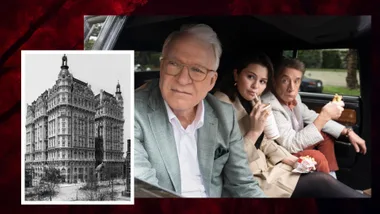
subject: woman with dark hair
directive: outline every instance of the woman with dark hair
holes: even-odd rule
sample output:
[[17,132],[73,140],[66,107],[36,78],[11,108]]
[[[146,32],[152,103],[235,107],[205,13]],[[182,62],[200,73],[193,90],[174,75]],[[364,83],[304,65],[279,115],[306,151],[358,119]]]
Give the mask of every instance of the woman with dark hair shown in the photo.
[[[244,149],[247,154],[250,169],[259,183],[265,194],[271,197],[366,197],[335,179],[331,176],[325,173],[317,172],[306,174],[300,174],[292,172],[294,164],[299,159],[292,155],[284,148],[278,145],[272,140],[267,139],[263,133],[265,122],[269,112],[263,108],[266,106],[259,101],[255,103],[254,98],[261,95],[267,89],[267,85],[271,82],[273,74],[273,67],[269,57],[262,53],[258,53],[247,57],[241,58],[233,71],[233,78],[229,77],[223,81],[219,91],[214,95],[222,101],[232,104],[236,111],[238,121],[241,132],[244,138]],[[319,167],[328,165],[325,159],[318,163]],[[309,156],[318,156],[319,152],[314,150]]]

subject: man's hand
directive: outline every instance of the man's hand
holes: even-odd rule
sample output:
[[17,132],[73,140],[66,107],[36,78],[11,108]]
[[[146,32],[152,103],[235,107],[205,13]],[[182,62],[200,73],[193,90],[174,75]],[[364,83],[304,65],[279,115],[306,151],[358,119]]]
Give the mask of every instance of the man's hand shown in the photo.
[[328,103],[324,106],[323,107],[320,114],[324,116],[330,120],[331,119],[338,119],[341,115],[344,109],[344,104],[341,100],[341,102],[330,102]]
[[348,137],[351,143],[354,147],[356,152],[364,154],[366,154],[367,149],[366,146],[365,141],[360,137],[353,131],[349,131],[351,132],[348,132]]

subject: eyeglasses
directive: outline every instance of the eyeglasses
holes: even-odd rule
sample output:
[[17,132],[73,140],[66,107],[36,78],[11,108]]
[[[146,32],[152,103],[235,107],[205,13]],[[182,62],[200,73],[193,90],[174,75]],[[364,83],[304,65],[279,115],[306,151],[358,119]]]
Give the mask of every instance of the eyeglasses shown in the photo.
[[198,81],[199,82],[204,80],[209,72],[216,72],[213,70],[211,70],[199,65],[189,65],[181,63],[176,60],[163,58],[159,58],[164,62],[164,70],[166,74],[174,76],[178,75],[183,69],[186,66],[189,72],[189,74],[190,78],[194,81]]

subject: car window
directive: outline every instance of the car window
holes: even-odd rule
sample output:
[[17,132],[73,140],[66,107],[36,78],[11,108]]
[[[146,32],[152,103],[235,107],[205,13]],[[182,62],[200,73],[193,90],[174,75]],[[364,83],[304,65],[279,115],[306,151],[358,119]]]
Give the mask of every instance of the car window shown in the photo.
[[293,56],[293,50],[284,50],[283,53],[284,58],[285,57],[292,58]]
[[154,71],[159,71],[160,63],[161,52],[147,51],[135,51],[135,72]]
[[[358,54],[356,49],[313,49],[311,50],[297,50],[296,57],[305,63],[306,71],[301,86],[300,90],[304,92],[335,94],[355,96],[360,96],[360,78],[359,74],[360,70],[359,63]],[[283,50],[283,56],[288,57],[293,57],[293,50]]]
[[95,23],[92,31],[88,36],[88,38],[85,43],[84,48],[86,50],[92,50],[92,48],[94,44],[98,38],[98,35],[100,30],[103,25],[103,23],[97,23],[96,25]]
[[127,19],[127,16],[85,16],[84,21],[84,46],[85,50],[112,50],[123,26],[123,25]]
[[85,18],[85,22],[84,27],[85,25],[85,29],[84,36],[85,34],[84,45],[84,49],[87,50],[92,50],[94,44],[97,40],[99,35],[99,33],[103,26],[106,18],[105,16],[86,16]]

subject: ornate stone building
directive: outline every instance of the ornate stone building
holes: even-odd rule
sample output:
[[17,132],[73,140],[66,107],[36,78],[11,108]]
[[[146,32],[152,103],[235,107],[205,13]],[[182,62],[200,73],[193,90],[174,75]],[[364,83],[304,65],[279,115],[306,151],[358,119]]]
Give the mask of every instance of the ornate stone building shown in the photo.
[[120,89],[120,85],[118,82],[115,96],[105,91],[101,90],[100,94],[96,95],[95,98],[96,112],[95,116],[96,138],[97,144],[95,148],[97,149],[96,162],[100,164],[100,163],[104,163],[105,169],[111,170],[107,172],[116,174],[123,175],[123,167],[124,161],[123,157],[124,135],[123,136],[124,131],[123,127],[124,123],[123,114],[123,100]]
[[47,131],[48,116],[47,115],[47,107],[48,91],[44,91],[31,106],[27,106],[26,131],[26,155],[25,159],[26,163],[34,162],[32,167],[30,164],[26,164],[26,169],[30,170],[34,173],[35,177],[41,177],[43,172],[43,168],[46,163],[47,153],[46,149],[48,136]]
[[61,70],[54,86],[46,91],[41,95],[32,104],[27,106],[26,125],[26,153],[25,157],[26,169],[33,171],[33,185],[37,183],[43,174],[44,167],[51,166],[59,169],[65,181],[69,183],[89,180],[89,176],[94,175],[97,164],[95,157],[96,149],[95,144],[96,130],[95,124],[101,124],[104,126],[102,136],[105,136],[104,147],[104,161],[116,168],[120,167],[120,173],[122,173],[123,157],[123,126],[124,122],[123,115],[123,100],[120,90],[120,85],[118,84],[115,96],[103,91],[95,97],[90,85],[74,77],[69,71],[68,60],[64,54],[62,60]]
[[131,141],[129,138],[127,141],[127,147],[125,159],[124,168],[124,179],[126,179],[126,191],[123,192],[123,195],[129,197],[130,197],[131,185],[131,179],[130,175],[131,171]]

